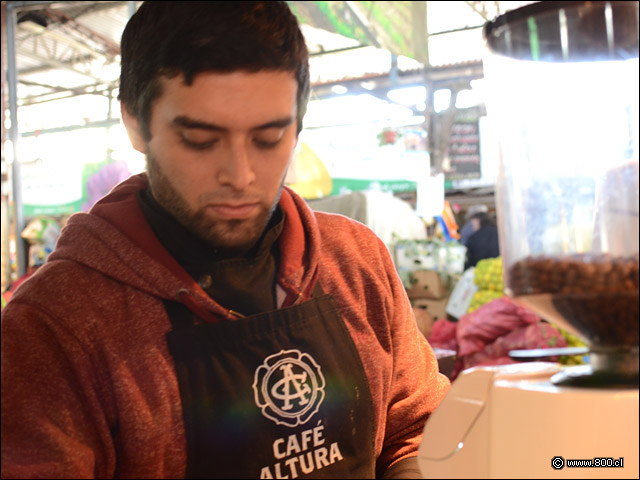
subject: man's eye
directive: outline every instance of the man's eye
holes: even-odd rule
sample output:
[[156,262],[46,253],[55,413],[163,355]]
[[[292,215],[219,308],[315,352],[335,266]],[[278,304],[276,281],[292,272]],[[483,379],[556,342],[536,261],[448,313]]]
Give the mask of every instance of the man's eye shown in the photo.
[[189,148],[195,150],[205,150],[211,147],[216,143],[217,143],[217,139],[215,139],[204,141],[199,141],[197,142],[189,139],[181,135],[180,139],[181,143],[182,143]]
[[281,137],[276,140],[271,140],[259,139],[257,138],[253,140],[256,146],[263,149],[269,149],[274,148],[280,143]]

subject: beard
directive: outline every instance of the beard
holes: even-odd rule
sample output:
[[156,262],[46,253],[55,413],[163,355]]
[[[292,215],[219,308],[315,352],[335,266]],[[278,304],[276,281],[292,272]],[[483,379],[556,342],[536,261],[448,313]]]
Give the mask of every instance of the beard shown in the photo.
[[146,167],[151,192],[155,200],[177,221],[189,231],[219,253],[228,256],[240,256],[245,254],[258,242],[278,204],[284,183],[283,179],[275,199],[271,206],[267,207],[261,204],[257,215],[248,219],[222,219],[212,218],[207,215],[205,199],[211,199],[216,198],[216,192],[199,197],[198,201],[204,207],[197,207],[194,211],[179,191],[174,187],[169,179],[161,169],[154,155],[147,148]]

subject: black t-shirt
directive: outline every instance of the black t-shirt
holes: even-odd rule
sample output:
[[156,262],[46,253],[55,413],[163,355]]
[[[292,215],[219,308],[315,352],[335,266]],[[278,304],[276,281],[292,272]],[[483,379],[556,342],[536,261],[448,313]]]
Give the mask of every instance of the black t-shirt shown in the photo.
[[275,279],[279,262],[279,252],[277,240],[284,226],[284,214],[278,206],[257,245],[244,257],[228,257],[211,247],[184,227],[159,205],[148,190],[139,192],[138,199],[143,212],[152,229],[163,245],[176,260],[200,285],[211,297],[222,306],[247,316],[276,309]]
[[465,266],[465,270],[476,265],[481,260],[487,258],[494,258],[500,256],[498,232],[497,227],[492,225],[487,225],[482,227],[469,237],[467,244],[467,256]]

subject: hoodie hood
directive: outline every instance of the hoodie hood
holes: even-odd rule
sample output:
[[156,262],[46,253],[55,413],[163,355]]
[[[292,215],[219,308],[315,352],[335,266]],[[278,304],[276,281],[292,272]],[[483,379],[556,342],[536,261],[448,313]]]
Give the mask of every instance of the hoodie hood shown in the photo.
[[[54,251],[49,257],[49,261],[68,260],[80,263],[113,279],[160,299],[177,300],[182,302],[201,318],[207,321],[217,321],[221,318],[235,318],[229,310],[212,299],[167,251],[151,229],[138,202],[138,192],[147,188],[147,178],[145,172],[133,176],[118,185],[92,208],[89,213],[78,213],[71,216],[62,231]],[[286,216],[285,225],[278,241],[281,257],[277,278],[281,308],[308,299],[318,277],[320,234],[314,214],[302,199],[285,186],[279,202]]]

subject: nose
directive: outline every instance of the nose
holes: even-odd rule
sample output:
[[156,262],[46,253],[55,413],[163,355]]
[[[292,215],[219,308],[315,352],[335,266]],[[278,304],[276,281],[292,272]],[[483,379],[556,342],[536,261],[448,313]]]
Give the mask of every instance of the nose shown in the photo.
[[220,184],[228,186],[236,190],[241,191],[251,184],[255,179],[255,174],[251,160],[248,153],[246,145],[240,141],[232,141],[229,145],[227,154],[223,160],[223,164],[219,170],[218,177]]

